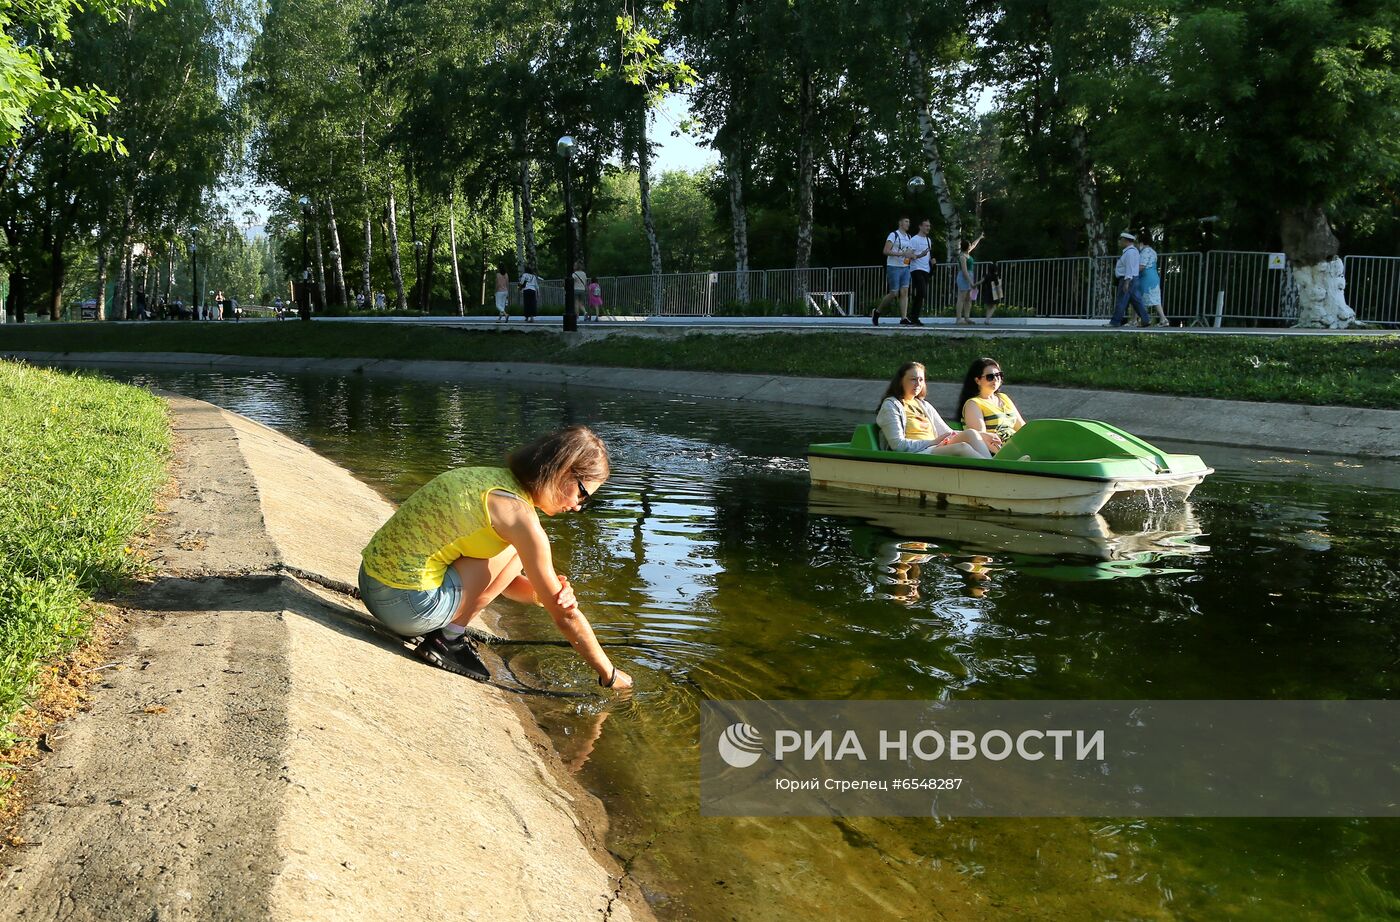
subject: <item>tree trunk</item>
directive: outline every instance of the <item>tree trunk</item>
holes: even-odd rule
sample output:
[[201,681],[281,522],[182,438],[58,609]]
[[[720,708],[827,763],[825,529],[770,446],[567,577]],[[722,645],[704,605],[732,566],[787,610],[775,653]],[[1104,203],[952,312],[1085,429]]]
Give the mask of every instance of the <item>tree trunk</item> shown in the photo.
[[735,107],[731,104],[728,131],[734,140],[726,146],[725,169],[728,181],[736,277],[736,296],[739,303],[748,303],[750,299],[748,279],[749,261],[746,208],[744,198],[745,153],[743,142],[739,139],[740,131],[734,115]]
[[317,289],[319,298],[319,307],[323,312],[327,306],[327,290],[320,220],[315,219],[314,203],[313,205],[313,236],[315,248],[316,272]]
[[343,255],[332,199],[328,196],[325,200],[331,240],[333,269],[337,292],[341,306],[349,310],[349,298],[345,280]]
[[948,261],[954,264],[957,260],[962,232],[961,214],[953,199],[943,164],[943,158],[935,128],[935,120],[927,87],[928,73],[917,50],[910,44],[907,51],[907,62],[914,86],[915,108],[919,127],[921,147],[933,190],[945,225],[945,249]]
[[648,136],[648,108],[643,99],[640,109],[640,126],[637,159],[639,178],[640,204],[643,223],[649,246],[651,266],[652,286],[652,315],[659,315],[662,310],[662,295],[661,276],[663,271],[661,255],[651,208],[649,172],[650,160],[650,146]]
[[1359,326],[1354,310],[1346,303],[1344,265],[1338,253],[1340,247],[1324,209],[1318,206],[1282,211],[1281,224],[1283,247],[1288,260],[1298,297],[1298,314],[1295,327],[1341,329]]
[[735,278],[735,296],[741,305],[749,303],[749,216],[743,205],[743,149],[735,145],[735,153],[730,157],[725,169],[729,176],[729,221],[734,227],[734,271],[739,274]]
[[431,309],[430,300],[433,289],[436,263],[434,256],[439,236],[440,222],[435,221],[430,231],[429,238],[424,254],[424,283],[421,290],[421,309],[425,314]]
[[132,203],[128,199],[124,206],[119,255],[121,262],[121,271],[116,302],[116,320],[128,320],[128,312],[130,288],[130,258],[133,217]]
[[12,270],[10,274],[9,291],[10,303],[10,311],[18,324],[25,322],[25,306],[27,295],[27,280],[22,271]]
[[136,282],[134,277],[135,265],[135,255],[134,251],[135,243],[129,234],[125,250],[125,283],[122,304],[122,319],[126,320],[135,319],[133,307],[134,301],[134,294]]
[[[149,245],[143,249],[143,253],[141,258],[142,272],[142,280],[140,288],[138,290],[145,299],[147,310],[150,310],[150,272],[152,264],[152,255]],[[157,274],[157,281],[159,281],[159,274]]]
[[523,275],[525,262],[522,213],[520,188],[513,188],[512,211],[514,223],[517,278]]
[[363,197],[366,203],[366,210],[364,220],[364,238],[365,242],[362,267],[362,291],[364,298],[364,308],[373,309],[371,269],[372,243],[372,220],[368,187],[368,173],[366,168],[365,125],[363,119],[360,128],[362,184]]
[[523,228],[525,268],[537,275],[539,270],[534,222],[530,162],[527,157],[521,161],[520,210],[521,221]]
[[118,257],[118,278],[114,294],[114,320],[127,320],[127,291],[130,283],[129,274],[130,265],[129,260],[129,244],[123,236],[123,243],[119,246]]
[[109,271],[110,253],[110,244],[104,232],[99,234],[98,259],[98,275],[96,305],[96,321],[105,321],[106,301],[106,289]]
[[51,321],[57,321],[61,318],[63,288],[66,277],[66,263],[64,257],[64,238],[62,232],[57,232],[52,235],[50,256],[51,262],[51,285],[49,315]]
[[367,205],[364,221],[364,235],[365,243],[362,264],[362,292],[364,296],[364,308],[369,309],[374,308],[372,285],[371,268],[372,246],[372,219]]
[[417,232],[416,216],[415,176],[412,159],[409,160],[406,181],[406,187],[408,199],[408,213],[410,228],[410,240],[413,253],[415,276],[411,289],[412,299],[418,309],[423,311],[426,303],[422,286],[422,245]]
[[455,182],[454,187],[449,193],[449,218],[450,250],[454,291],[458,316],[465,316],[465,309],[458,261],[457,240],[455,225]]
[[[799,146],[798,155],[797,234],[795,267],[803,271],[809,267],[812,246],[813,216],[814,154],[812,145],[814,97],[810,68],[804,63],[800,79],[799,98]],[[808,291],[808,273],[802,271],[799,275],[802,303],[806,303]]]
[[1076,183],[1081,213],[1090,255],[1096,259],[1109,255],[1100,195],[1093,164],[1089,151],[1086,130],[1082,124],[1076,124],[1070,134],[1070,144],[1075,156]]
[[387,215],[388,235],[388,255],[391,274],[395,287],[397,309],[403,311],[407,311],[407,302],[403,283],[402,270],[399,255],[399,242],[397,234],[397,228],[396,203],[392,175],[389,180],[388,193]]
[[1092,301],[1088,312],[1090,317],[1108,316],[1112,312],[1116,295],[1112,272],[1103,270],[1109,253],[1099,190],[1087,138],[1087,132],[1083,124],[1076,124],[1070,133],[1070,145],[1074,154],[1076,184],[1083,224],[1091,260]]

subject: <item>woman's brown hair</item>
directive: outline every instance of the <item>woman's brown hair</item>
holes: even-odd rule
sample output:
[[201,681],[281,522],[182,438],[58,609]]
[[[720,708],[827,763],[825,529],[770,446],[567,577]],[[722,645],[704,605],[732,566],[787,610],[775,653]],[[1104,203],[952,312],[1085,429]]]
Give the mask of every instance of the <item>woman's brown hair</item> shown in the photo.
[[903,379],[909,371],[916,368],[924,369],[923,363],[911,361],[901,365],[888,386],[886,392],[882,395],[880,403],[883,405],[884,400],[892,397],[902,401],[904,397],[904,390]]
[[610,476],[610,462],[606,446],[594,432],[585,426],[574,425],[541,437],[510,454],[506,465],[520,484],[538,501],[548,491],[563,493],[568,480],[573,477],[583,481],[604,481]]

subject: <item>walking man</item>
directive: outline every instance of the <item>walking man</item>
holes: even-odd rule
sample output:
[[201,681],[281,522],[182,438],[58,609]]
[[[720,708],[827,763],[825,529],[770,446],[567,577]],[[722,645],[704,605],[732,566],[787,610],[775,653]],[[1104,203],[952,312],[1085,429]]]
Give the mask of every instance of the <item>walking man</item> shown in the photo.
[[871,314],[872,323],[878,325],[882,312],[891,300],[898,299],[902,324],[908,325],[908,295],[911,278],[910,266],[914,257],[919,255],[909,234],[910,219],[906,216],[900,216],[896,230],[887,235],[883,251],[886,258],[887,281],[889,290]]
[[932,265],[930,233],[931,223],[927,218],[920,222],[917,233],[913,239],[914,248],[922,252],[921,256],[915,256],[910,265],[911,279],[911,303],[908,315],[909,322],[915,325],[922,325],[921,312],[928,300]]
[[1120,234],[1119,241],[1121,253],[1115,267],[1115,276],[1117,291],[1114,311],[1109,326],[1115,328],[1122,328],[1125,322],[1127,305],[1131,302],[1137,313],[1143,327],[1149,326],[1150,320],[1138,292],[1138,283],[1140,271],[1140,254],[1136,246],[1136,239],[1134,235],[1126,231]]

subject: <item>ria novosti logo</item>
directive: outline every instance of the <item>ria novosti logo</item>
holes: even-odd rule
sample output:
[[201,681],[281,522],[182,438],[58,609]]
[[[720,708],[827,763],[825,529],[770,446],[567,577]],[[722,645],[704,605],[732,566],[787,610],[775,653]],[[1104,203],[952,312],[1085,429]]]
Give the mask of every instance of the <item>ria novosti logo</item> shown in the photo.
[[743,722],[737,722],[729,726],[720,736],[718,743],[719,754],[724,761],[733,768],[747,768],[756,763],[762,754],[762,735],[755,727]]

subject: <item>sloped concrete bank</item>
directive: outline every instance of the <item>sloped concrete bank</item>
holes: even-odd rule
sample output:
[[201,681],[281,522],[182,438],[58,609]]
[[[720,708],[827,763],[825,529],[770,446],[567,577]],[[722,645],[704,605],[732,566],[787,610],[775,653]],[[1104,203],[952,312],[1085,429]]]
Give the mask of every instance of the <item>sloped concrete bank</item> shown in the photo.
[[[6,354],[38,364],[66,366],[181,368],[210,370],[382,375],[423,380],[566,384],[850,410],[872,414],[886,383],[850,379],[793,377],[547,364],[251,357],[180,353],[71,353],[19,352]],[[1400,460],[1400,411],[1237,401],[1012,384],[1009,389],[1026,418],[1089,418],[1106,420],[1146,439],[1166,439],[1230,446]],[[943,412],[951,412],[958,395],[958,383],[930,382],[931,399]]]
[[507,693],[424,666],[372,630],[360,603],[323,586],[354,582],[360,550],[392,507],[337,465],[264,426],[196,400],[170,397],[177,442],[173,490],[149,547],[157,576],[127,601],[130,631],[115,649],[92,709],[58,730],[58,744],[40,765],[12,846],[0,861],[0,916],[28,920],[403,920],[407,919],[584,920],[652,918],[640,893],[602,844],[607,821],[600,804],[571,780],[526,710]]

